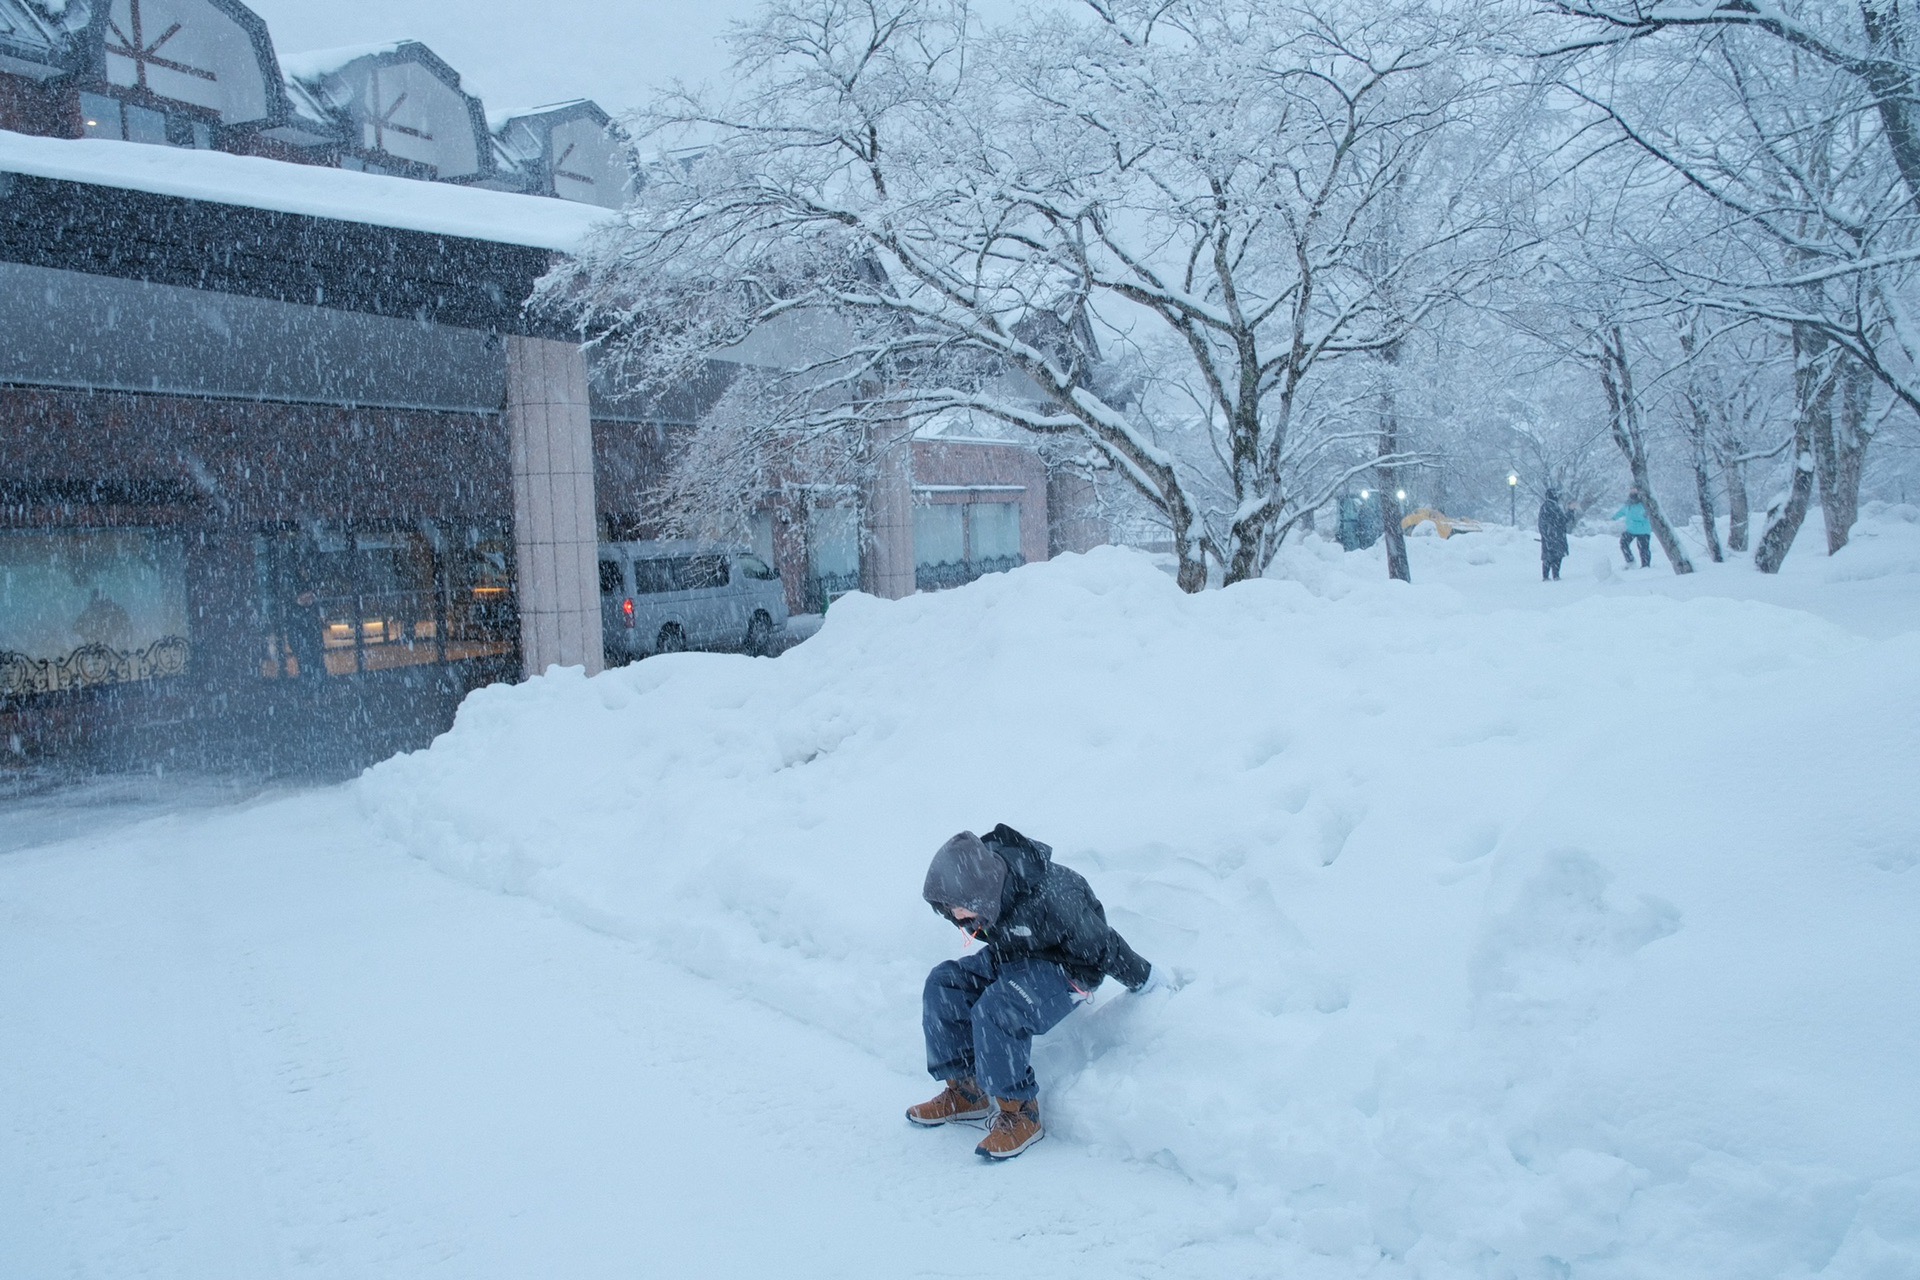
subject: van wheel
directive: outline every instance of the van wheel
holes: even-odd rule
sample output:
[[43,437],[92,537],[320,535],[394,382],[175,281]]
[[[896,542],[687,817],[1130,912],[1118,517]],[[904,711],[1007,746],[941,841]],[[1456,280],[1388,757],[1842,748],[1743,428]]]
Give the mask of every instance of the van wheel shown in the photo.
[[662,627],[657,639],[656,653],[684,652],[687,648],[686,634],[678,623],[669,623]]
[[744,648],[748,655],[757,657],[772,656],[774,645],[774,627],[770,615],[763,611],[756,611],[751,620],[746,635]]

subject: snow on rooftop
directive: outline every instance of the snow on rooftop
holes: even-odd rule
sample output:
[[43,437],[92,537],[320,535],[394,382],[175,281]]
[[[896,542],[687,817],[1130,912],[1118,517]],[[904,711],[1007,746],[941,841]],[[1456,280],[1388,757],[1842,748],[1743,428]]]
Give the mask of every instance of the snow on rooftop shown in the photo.
[[577,202],[234,155],[104,139],[50,139],[0,130],[0,172],[93,184],[244,207],[574,253],[593,229],[615,216],[607,209]]
[[490,128],[497,131],[513,120],[530,117],[534,117],[584,104],[594,105],[591,100],[583,97],[576,97],[527,107],[501,110],[487,110],[487,119]]
[[410,38],[337,47],[278,56],[283,75],[294,79],[308,80],[324,78],[363,58],[397,53],[404,46],[421,43]]

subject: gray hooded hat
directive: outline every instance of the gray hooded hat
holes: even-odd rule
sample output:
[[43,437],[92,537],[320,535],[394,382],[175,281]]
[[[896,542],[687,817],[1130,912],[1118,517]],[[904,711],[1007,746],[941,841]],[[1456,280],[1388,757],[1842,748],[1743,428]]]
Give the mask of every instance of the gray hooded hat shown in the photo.
[[937,910],[958,907],[977,914],[988,927],[997,921],[1008,868],[1005,860],[971,831],[964,831],[947,840],[934,855],[923,886],[923,897]]

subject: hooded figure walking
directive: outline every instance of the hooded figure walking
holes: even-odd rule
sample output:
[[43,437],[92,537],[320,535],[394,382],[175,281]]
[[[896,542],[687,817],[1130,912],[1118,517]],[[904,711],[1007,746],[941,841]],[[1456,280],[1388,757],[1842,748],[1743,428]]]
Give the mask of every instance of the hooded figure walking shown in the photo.
[[1537,525],[1540,537],[1543,581],[1560,579],[1562,563],[1569,551],[1568,535],[1574,520],[1573,514],[1563,502],[1558,488],[1548,487],[1539,508]]
[[1156,984],[1154,971],[1107,922],[1103,908],[1083,876],[1051,861],[1051,849],[1000,823],[983,838],[963,831],[940,846],[929,867],[922,895],[935,912],[986,944],[982,950],[937,965],[927,977],[923,998],[923,1020],[929,1073],[946,1086],[934,1099],[907,1109],[907,1119],[920,1126],[989,1119],[988,1131],[975,1153],[993,1160],[1013,1158],[1044,1136],[1037,1105],[1038,1086],[1030,1064],[1033,1037],[1053,1028],[1110,975],[1136,994]]

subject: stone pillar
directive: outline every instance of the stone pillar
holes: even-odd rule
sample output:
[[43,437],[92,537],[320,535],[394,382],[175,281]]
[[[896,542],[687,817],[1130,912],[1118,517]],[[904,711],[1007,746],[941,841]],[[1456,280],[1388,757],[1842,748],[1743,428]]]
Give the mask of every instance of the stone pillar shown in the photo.
[[1078,466],[1064,464],[1048,469],[1045,489],[1047,508],[1049,554],[1086,551],[1110,541],[1110,530],[1099,512],[1096,491],[1092,477]]
[[584,666],[589,676],[603,670],[603,648],[597,574],[597,532],[593,453],[585,358],[579,347],[571,343],[515,336],[507,339],[506,416],[510,437],[518,597],[524,674],[531,677],[553,665]]
[[869,499],[870,543],[863,574],[869,591],[882,598],[899,599],[916,591],[912,500],[913,475],[911,429],[896,424],[876,429],[873,440],[876,464]]

